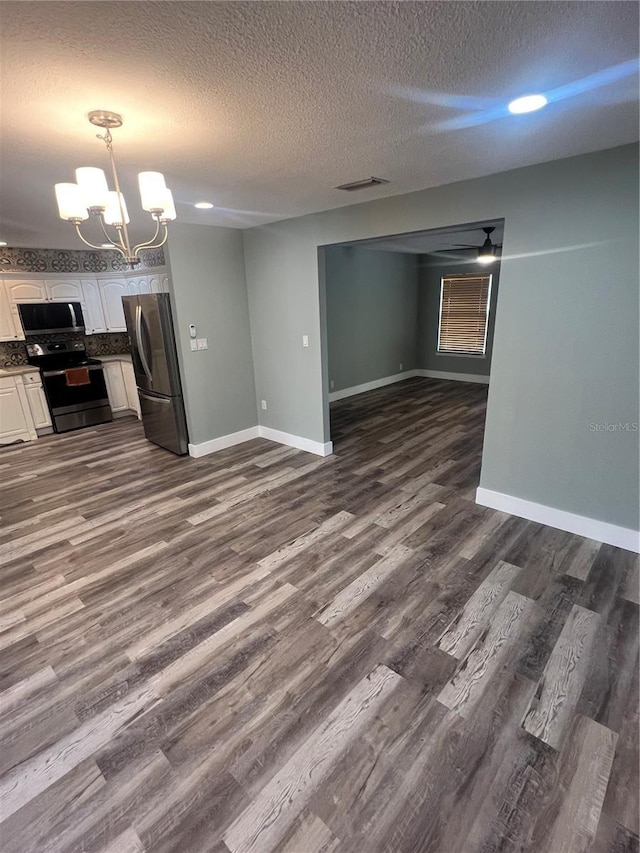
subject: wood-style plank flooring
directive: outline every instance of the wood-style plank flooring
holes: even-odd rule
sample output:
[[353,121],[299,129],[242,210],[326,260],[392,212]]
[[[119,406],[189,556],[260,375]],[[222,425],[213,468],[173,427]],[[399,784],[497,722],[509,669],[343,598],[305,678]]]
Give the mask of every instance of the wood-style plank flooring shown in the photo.
[[0,454],[1,499],[0,570],[0,849],[5,853],[143,853],[329,853],[493,853],[499,851],[627,853],[638,850],[638,565],[630,553],[475,505],[487,389],[478,385],[415,379],[333,405],[334,456],[322,459],[260,439],[201,459],[178,458],[144,441],[139,423],[129,420],[5,449]]

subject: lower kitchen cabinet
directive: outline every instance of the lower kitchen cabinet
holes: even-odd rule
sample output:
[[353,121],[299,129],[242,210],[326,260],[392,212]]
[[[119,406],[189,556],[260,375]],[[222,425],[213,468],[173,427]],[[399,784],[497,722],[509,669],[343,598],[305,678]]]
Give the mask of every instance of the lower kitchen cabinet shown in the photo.
[[138,417],[141,418],[140,405],[134,371],[132,363],[124,359],[121,363],[128,404],[129,409],[135,411]]
[[37,436],[24,385],[22,381],[22,375],[14,376],[0,377],[0,445],[9,444],[20,441],[33,441]]
[[50,413],[42,383],[41,378],[39,373],[23,374],[23,381],[30,412],[33,420],[34,426],[36,430],[48,430],[53,427]]
[[119,361],[110,361],[102,360],[104,374],[110,405],[113,413],[123,412],[129,408],[123,376],[121,362]]
[[130,360],[125,358],[120,359],[115,357],[102,357],[102,361],[104,373],[111,409],[114,414],[122,413],[130,411],[136,413],[140,417],[139,403],[133,366]]

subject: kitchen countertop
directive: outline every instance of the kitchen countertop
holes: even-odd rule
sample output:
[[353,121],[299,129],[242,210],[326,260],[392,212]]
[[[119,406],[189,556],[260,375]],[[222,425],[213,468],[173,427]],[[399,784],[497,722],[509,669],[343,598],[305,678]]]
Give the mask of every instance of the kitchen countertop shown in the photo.
[[6,377],[18,375],[24,375],[30,373],[38,373],[38,368],[32,365],[26,364],[28,365],[17,365],[9,367],[0,368],[0,377]]
[[132,358],[130,353],[123,353],[121,354],[92,356],[103,362],[118,361],[126,360],[131,362]]

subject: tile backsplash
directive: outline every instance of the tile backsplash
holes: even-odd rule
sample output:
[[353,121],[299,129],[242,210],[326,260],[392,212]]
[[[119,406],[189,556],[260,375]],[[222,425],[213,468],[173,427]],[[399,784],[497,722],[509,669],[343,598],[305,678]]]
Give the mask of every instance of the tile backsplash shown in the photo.
[[[130,267],[118,252],[110,250],[101,250],[97,251],[2,247],[0,251],[0,274],[7,272],[31,272],[78,273],[83,274],[116,271],[130,271]],[[153,250],[146,250],[141,253],[140,264],[134,268],[133,272],[138,272],[162,266],[166,263],[163,248]]]
[[[71,341],[79,340],[84,342],[87,352],[91,356],[97,358],[101,356],[130,353],[129,339],[126,333],[106,333],[87,336],[71,333],[59,333],[51,335],[38,335],[38,341],[66,340]],[[0,367],[8,367],[28,364],[25,346],[25,341],[10,341],[8,342],[0,342]]]

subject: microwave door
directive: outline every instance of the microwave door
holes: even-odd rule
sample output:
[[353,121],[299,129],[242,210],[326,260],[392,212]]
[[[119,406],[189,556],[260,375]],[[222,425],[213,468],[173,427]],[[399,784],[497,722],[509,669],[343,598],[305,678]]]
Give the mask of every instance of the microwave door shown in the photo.
[[76,330],[80,331],[84,331],[85,329],[84,319],[80,303],[76,303],[70,302],[68,306],[70,314],[72,327]]

